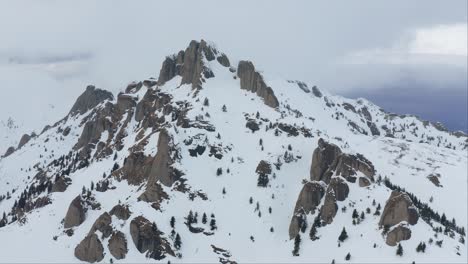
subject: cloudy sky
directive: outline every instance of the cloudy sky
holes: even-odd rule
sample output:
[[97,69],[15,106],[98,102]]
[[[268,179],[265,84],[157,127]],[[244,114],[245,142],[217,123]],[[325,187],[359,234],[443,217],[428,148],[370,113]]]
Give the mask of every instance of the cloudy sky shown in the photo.
[[423,0],[417,1],[339,1],[169,1],[64,1],[52,0],[44,1],[0,0],[0,90],[3,99],[0,108],[0,122],[11,116],[20,123],[27,123],[27,128],[34,129],[61,118],[88,83],[116,92],[132,81],[157,76],[164,57],[186,47],[191,39],[205,39],[213,42],[228,55],[240,59],[250,59],[263,71],[289,79],[299,79],[336,93],[351,97],[365,97],[392,112],[417,114],[425,119],[444,122],[449,128],[467,130],[467,0],[440,1]]

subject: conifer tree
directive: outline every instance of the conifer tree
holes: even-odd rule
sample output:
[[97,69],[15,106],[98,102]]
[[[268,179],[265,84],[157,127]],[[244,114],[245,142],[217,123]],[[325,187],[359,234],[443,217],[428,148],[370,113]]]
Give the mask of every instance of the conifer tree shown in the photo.
[[342,242],[346,240],[348,237],[347,233],[344,227],[343,227],[342,231],[338,239],[338,240]]

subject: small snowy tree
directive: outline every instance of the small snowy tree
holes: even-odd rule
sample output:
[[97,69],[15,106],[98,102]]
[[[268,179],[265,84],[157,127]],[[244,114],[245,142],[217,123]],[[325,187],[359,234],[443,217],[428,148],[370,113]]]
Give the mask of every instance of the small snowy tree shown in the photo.
[[342,242],[346,240],[348,237],[347,233],[345,229],[345,227],[343,227],[342,231],[338,239],[338,240]]

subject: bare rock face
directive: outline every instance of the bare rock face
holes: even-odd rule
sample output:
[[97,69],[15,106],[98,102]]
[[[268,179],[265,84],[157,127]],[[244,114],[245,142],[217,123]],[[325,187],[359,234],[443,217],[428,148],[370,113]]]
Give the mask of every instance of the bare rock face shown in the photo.
[[108,242],[108,246],[109,250],[113,257],[119,260],[120,259],[124,259],[128,251],[127,242],[125,236],[122,232],[118,231],[117,231],[113,233]]
[[74,147],[76,150],[81,148],[86,147],[90,144],[94,145],[94,144],[98,143],[102,133],[105,131],[112,132],[112,121],[110,121],[108,117],[111,116],[111,107],[110,103],[103,112],[97,113],[96,117],[89,121],[85,123],[82,133],[77,143]]
[[104,256],[103,254],[104,250],[101,242],[96,234],[93,234],[86,237],[76,246],[75,251],[75,257],[82,261],[90,262],[91,263],[98,262],[102,260],[103,260]]
[[30,135],[26,134],[24,134],[21,138],[19,143],[17,149],[19,149],[30,141],[32,137]]
[[14,154],[15,148],[11,146],[11,147],[8,148],[3,157],[7,157],[11,155],[13,152]]
[[97,218],[90,231],[89,234],[90,235],[96,232],[96,231],[100,231],[103,235],[104,239],[105,238],[109,237],[112,233],[113,229],[111,225],[112,221],[110,214],[106,212]]
[[158,85],[163,85],[168,81],[178,75],[182,77],[181,84],[191,84],[193,88],[201,88],[201,85],[204,78],[210,78],[214,76],[211,70],[205,66],[203,58],[206,58],[206,60],[211,61],[215,59],[215,56],[218,52],[212,47],[207,44],[204,40],[199,41],[192,40],[185,51],[181,51],[177,54],[166,58],[163,63],[158,81]]
[[409,240],[411,237],[411,230],[405,226],[403,225],[398,225],[397,227],[392,229],[387,235],[386,240],[386,244],[390,246],[395,246],[401,241],[405,240]]
[[70,178],[62,177],[58,177],[57,179],[52,186],[51,192],[64,192],[67,188],[71,181],[71,179]]
[[325,200],[323,206],[321,207],[320,214],[321,219],[327,224],[331,224],[337,212],[338,208],[337,204],[336,203],[336,197],[335,193],[332,188],[329,188],[325,197]]
[[366,187],[370,185],[370,181],[367,178],[363,177],[359,177],[359,186],[362,187]]
[[138,216],[131,221],[130,226],[130,232],[134,243],[137,249],[142,253],[146,252],[146,256],[158,260],[160,260],[166,257],[167,254],[173,256],[175,255],[171,248],[169,243],[166,239],[162,237],[163,233],[158,230],[157,227],[152,225],[152,223],[142,216]]
[[322,181],[328,184],[334,174],[341,176],[351,182],[355,182],[357,173],[357,171],[361,172],[368,178],[372,180],[375,174],[375,169],[371,162],[363,156],[359,154],[354,155],[342,153],[340,148],[332,143],[325,142],[321,137],[318,142],[318,147],[314,151],[312,159],[311,171],[310,172],[311,180]]
[[337,201],[344,201],[348,196],[349,192],[349,188],[347,183],[340,177],[333,177],[331,180],[327,190],[327,192],[331,189],[332,189],[335,195]]
[[216,58],[219,63],[223,66],[226,67],[230,67],[230,62],[227,56],[224,53],[222,54]]
[[257,174],[264,175],[270,175],[272,173],[271,164],[268,162],[264,160],[261,160],[257,166],[256,171]]
[[418,212],[416,208],[413,204],[410,198],[407,194],[403,192],[393,191],[390,197],[386,203],[385,207],[380,219],[379,224],[381,226],[393,226],[400,223],[400,222],[405,221],[412,225],[416,224],[419,218]]
[[86,210],[84,206],[83,207],[83,202],[80,195],[73,200],[69,206],[67,213],[64,220],[64,228],[70,228],[76,226],[78,226],[84,222],[86,217]]
[[118,219],[123,220],[128,220],[131,214],[130,210],[129,210],[128,206],[123,206],[125,205],[117,204],[119,205],[114,206],[109,213],[111,215],[113,215],[117,217]]
[[332,175],[337,163],[338,157],[342,154],[341,150],[338,146],[325,142],[321,137],[318,141],[318,146],[313,153],[311,169],[310,174],[311,180],[319,181],[321,180],[327,183],[329,183]]
[[311,212],[313,213],[318,205],[319,205],[325,191],[323,186],[316,182],[307,182],[303,187],[299,195],[294,211],[293,217],[290,223],[289,229],[289,233],[290,239],[294,238],[298,234],[300,229],[301,219],[307,214]]
[[240,61],[238,65],[237,74],[240,80],[240,85],[242,89],[255,93],[260,97],[263,98],[265,104],[273,108],[279,107],[279,103],[273,91],[270,87],[266,85],[261,74],[256,71],[254,65],[249,61]]
[[153,207],[156,209],[160,209],[160,204],[161,202],[169,197],[164,191],[162,187],[159,183],[154,181],[150,181],[147,186],[145,192],[140,195],[139,200],[145,201],[146,202],[153,203]]
[[96,87],[91,85],[87,87],[85,92],[79,96],[77,100],[68,114],[74,115],[75,114],[83,114],[89,110],[93,108],[102,102],[106,100],[113,100],[113,96],[110,92],[103,90],[94,88]]
[[163,185],[170,187],[181,176],[179,172],[171,167],[173,161],[171,155],[170,137],[166,129],[160,130],[157,148],[158,150],[156,155],[153,161],[150,173],[151,177],[149,179],[148,186],[153,181],[159,180]]

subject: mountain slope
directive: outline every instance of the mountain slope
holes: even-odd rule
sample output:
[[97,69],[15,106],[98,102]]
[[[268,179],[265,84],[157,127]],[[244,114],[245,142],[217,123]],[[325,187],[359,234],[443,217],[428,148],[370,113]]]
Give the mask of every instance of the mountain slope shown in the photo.
[[[174,262],[344,262],[348,252],[351,262],[465,262],[467,245],[458,241],[464,237],[467,219],[467,135],[449,133],[440,127],[413,117],[391,115],[365,99],[353,100],[333,95],[301,82],[280,80],[259,72],[250,61],[235,61],[204,41],[192,41],[186,50],[165,58],[158,78],[133,83],[117,96],[91,86],[81,95],[66,117],[22,145],[11,149],[0,161],[0,212],[6,212],[0,237],[3,259],[8,262],[59,262],[94,261],[151,262],[155,259]],[[403,187],[410,197],[397,203],[391,227],[384,224],[392,203],[387,203],[393,188],[406,197]],[[395,255],[396,247],[387,245],[388,237],[397,228],[410,230],[412,236],[397,235],[404,249],[403,257]],[[422,240],[428,245],[425,254],[414,250]],[[296,255],[292,253],[297,234],[302,238]],[[343,242],[337,241],[344,226],[349,237]],[[316,241],[308,237],[313,225],[316,230]],[[331,181],[342,181],[340,189],[333,189]],[[334,149],[333,154],[320,154],[324,148]],[[462,203],[454,207],[454,192]],[[419,220],[415,223],[409,218],[415,211]],[[340,195],[341,188],[348,189],[344,199]],[[172,216],[175,220],[174,228],[170,225]],[[360,215],[352,218],[354,209]],[[441,219],[442,212],[446,215],[447,221]]]

